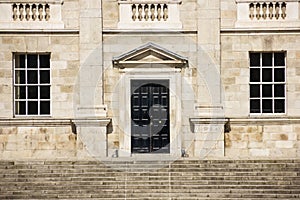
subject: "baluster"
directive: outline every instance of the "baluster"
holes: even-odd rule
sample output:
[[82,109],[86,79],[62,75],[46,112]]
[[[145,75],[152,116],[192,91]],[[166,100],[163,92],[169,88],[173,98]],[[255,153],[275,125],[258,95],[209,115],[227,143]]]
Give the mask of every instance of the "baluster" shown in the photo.
[[46,4],[45,7],[45,19],[47,22],[50,18],[50,8],[49,4]]
[[132,20],[135,21],[136,19],[136,6],[134,3],[132,6]]
[[151,16],[151,20],[154,21],[155,19],[155,5],[153,4],[151,4],[150,9]]
[[284,1],[281,5],[281,10],[282,14],[281,15],[282,19],[285,19],[286,17],[286,4]]
[[163,18],[165,22],[168,18],[168,8],[166,4],[164,4],[163,9]]
[[25,6],[25,17],[28,22],[30,19],[30,6],[31,5],[27,4]]
[[157,20],[160,21],[161,19],[161,6],[159,3],[157,6]]
[[148,4],[145,4],[144,7],[144,15],[145,21],[148,21],[149,17],[149,8]]
[[14,3],[12,7],[13,15],[12,16],[14,21],[16,21],[18,18],[18,11],[16,3],[15,5]]
[[261,6],[260,3],[257,3],[256,6],[256,16],[257,20],[259,20],[261,16],[260,11],[261,10],[260,7]]
[[271,20],[273,17],[273,3],[270,3],[268,7],[269,9],[269,15],[268,15]]
[[139,21],[142,21],[143,16],[142,12],[143,12],[142,6],[140,3],[138,6],[138,17]]
[[251,3],[249,5],[249,14],[250,12],[249,17],[252,21],[254,17],[254,5],[255,4]]
[[267,5],[268,4],[264,3],[262,5],[262,18],[265,19],[267,18]]
[[24,8],[23,4],[20,4],[19,7],[19,19],[22,21],[24,18],[24,13],[23,15],[24,9]]
[[43,19],[43,6],[44,5],[40,4],[38,6],[38,18],[41,22]]
[[279,13],[280,11],[280,7],[278,1],[275,5],[275,18],[278,19],[280,15]]

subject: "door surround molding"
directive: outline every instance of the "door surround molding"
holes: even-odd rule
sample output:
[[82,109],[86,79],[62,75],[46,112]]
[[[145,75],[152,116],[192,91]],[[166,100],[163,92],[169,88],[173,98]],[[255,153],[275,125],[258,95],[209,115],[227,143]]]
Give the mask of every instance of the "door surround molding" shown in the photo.
[[[177,158],[181,156],[182,138],[182,75],[181,73],[182,69],[188,67],[188,59],[151,42],[146,44],[121,55],[116,57],[113,57],[112,62],[114,68],[118,68],[120,76],[118,87],[118,105],[120,109],[118,114],[119,142],[118,157],[131,157],[141,159],[145,158],[149,160],[153,159],[162,158],[164,160]],[[142,80],[169,80],[169,111],[170,115],[169,119],[170,129],[170,154],[162,153],[133,154],[131,152],[131,93],[131,80],[135,79]]]
[[[179,86],[181,82],[181,74],[175,71],[167,73],[147,72],[149,73],[141,72],[140,73],[136,72],[127,72],[120,81],[120,86],[125,88],[119,89],[119,107],[124,109],[120,109],[119,118],[119,127],[121,131],[119,137],[119,157],[133,157],[137,158],[161,156],[177,156],[181,155],[181,91],[181,87]],[[131,84],[131,80],[169,80],[169,99],[170,127],[170,154],[161,154],[157,153],[151,154],[132,154],[131,151],[131,94],[130,90]]]

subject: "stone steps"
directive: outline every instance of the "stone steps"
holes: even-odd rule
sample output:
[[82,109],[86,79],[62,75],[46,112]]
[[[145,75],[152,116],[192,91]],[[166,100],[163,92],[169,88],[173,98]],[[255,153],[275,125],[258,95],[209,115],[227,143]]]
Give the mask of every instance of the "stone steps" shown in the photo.
[[147,162],[126,161],[118,162],[80,161],[0,161],[0,199],[133,199],[214,199],[218,200],[235,199],[245,200],[250,199],[300,199],[300,160],[238,160],[234,161],[230,160],[223,160],[208,161],[198,160],[180,160],[173,162],[161,161]]

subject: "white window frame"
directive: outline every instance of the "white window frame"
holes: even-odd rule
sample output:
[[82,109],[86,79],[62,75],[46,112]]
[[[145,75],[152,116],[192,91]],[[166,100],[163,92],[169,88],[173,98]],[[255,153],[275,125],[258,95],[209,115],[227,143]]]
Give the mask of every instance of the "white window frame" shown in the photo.
[[[13,98],[14,100],[13,105],[14,113],[14,117],[38,117],[51,116],[52,111],[51,90],[51,54],[49,53],[33,53],[27,52],[29,53],[14,53],[13,56]],[[37,57],[37,67],[35,68],[27,68],[27,63],[28,55],[36,55]],[[37,83],[28,83],[27,76],[27,72],[30,70],[36,70],[37,72]],[[33,86],[38,87],[38,90],[37,99],[29,99],[28,96],[28,91],[27,87],[30,87],[28,86]],[[41,99],[40,96],[40,87],[42,87],[43,86],[49,86],[50,94],[50,98],[48,99]],[[29,101],[37,101],[38,103],[38,107],[37,114],[27,114],[29,113],[28,104]],[[49,68],[41,68],[40,65],[40,55],[49,55]],[[25,86],[26,88],[25,95],[26,95],[25,99],[18,99],[16,93],[16,88],[20,86]],[[49,83],[40,83],[40,71],[49,71],[49,77],[50,75]],[[16,80],[16,72],[21,70],[25,71],[25,83],[17,83]],[[23,68],[18,68],[16,65],[16,57],[22,55],[26,56],[25,57],[25,67]],[[49,102],[50,106],[49,110],[49,114],[41,114],[41,107],[40,103],[44,101]],[[25,102],[25,114],[18,114],[17,111],[17,102],[23,102],[21,101]]]
[[[250,115],[286,115],[287,111],[287,96],[286,83],[287,75],[286,77],[287,71],[286,73],[287,67],[287,59],[286,61],[287,56],[287,52],[285,51],[281,51],[263,52],[259,51],[261,52],[249,52],[249,111]],[[270,82],[264,82],[262,79],[263,73],[262,75],[262,71],[263,67],[265,69],[267,68],[272,69],[272,81]],[[284,61],[285,65],[283,66],[275,66],[274,63],[274,57],[275,53],[284,53]],[[262,100],[264,99],[268,99],[272,100],[272,112],[270,113],[263,112]],[[272,55],[272,66],[263,66],[262,61],[262,54],[265,53],[271,53]],[[251,68],[255,68],[260,70],[260,81],[258,82],[251,82],[251,77],[250,70]],[[276,82],[274,78],[275,78],[274,69],[278,69],[279,68],[284,69],[284,82]],[[284,97],[275,97],[274,93],[275,91],[273,86],[277,84],[284,85]],[[260,56],[260,66],[251,66],[250,64],[251,60],[250,59],[250,54],[252,54],[253,53],[258,53]],[[258,113],[251,112],[251,110],[250,103],[252,99],[255,99],[260,101],[260,112]],[[260,96],[258,97],[250,97],[250,86],[253,85],[259,85],[260,87]],[[281,112],[275,112],[275,103],[274,103],[276,99],[280,99],[284,100],[284,112],[280,113]],[[272,85],[272,97],[263,97],[263,93],[262,86],[264,85]]]

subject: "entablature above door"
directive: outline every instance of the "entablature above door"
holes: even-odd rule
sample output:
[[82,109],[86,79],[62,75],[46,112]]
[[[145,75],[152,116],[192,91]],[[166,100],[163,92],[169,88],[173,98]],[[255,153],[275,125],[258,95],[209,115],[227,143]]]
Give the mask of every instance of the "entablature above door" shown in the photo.
[[112,58],[113,67],[122,69],[129,68],[184,68],[188,67],[188,58],[184,57],[166,49],[155,44],[151,42],[130,51],[119,56]]

